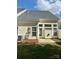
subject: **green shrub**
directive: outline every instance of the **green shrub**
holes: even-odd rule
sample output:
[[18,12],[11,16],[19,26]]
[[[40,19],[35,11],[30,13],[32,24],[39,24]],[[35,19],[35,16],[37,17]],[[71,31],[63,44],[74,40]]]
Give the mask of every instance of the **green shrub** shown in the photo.
[[61,45],[61,42],[55,42],[60,45]]

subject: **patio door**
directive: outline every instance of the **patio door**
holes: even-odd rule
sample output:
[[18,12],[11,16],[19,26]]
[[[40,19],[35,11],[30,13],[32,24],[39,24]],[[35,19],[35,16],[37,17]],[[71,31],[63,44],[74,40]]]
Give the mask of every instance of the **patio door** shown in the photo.
[[45,31],[45,38],[52,38],[52,32],[51,28],[46,28]]

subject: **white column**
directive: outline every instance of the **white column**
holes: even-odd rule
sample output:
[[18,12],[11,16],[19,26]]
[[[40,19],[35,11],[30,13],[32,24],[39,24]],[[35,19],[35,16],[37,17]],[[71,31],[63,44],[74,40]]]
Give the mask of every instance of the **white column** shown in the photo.
[[39,39],[39,23],[37,26],[37,39]]
[[54,33],[53,27],[53,24],[51,24],[52,26],[52,38]]
[[43,30],[42,34],[44,38],[45,36],[45,28],[43,23],[42,31]]

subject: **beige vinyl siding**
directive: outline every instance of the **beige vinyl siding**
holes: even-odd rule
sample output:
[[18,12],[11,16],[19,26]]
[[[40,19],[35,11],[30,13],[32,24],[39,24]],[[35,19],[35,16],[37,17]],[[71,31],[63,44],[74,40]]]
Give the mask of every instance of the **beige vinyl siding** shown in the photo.
[[25,35],[27,31],[27,27],[25,26],[18,26],[18,35],[21,35],[22,37],[23,40],[25,37]]
[[36,36],[32,36],[32,26],[22,26],[18,26],[18,35],[21,35],[23,40],[24,38],[25,40],[25,38],[27,31],[28,27],[30,28],[30,32],[28,38],[29,39],[36,39]]

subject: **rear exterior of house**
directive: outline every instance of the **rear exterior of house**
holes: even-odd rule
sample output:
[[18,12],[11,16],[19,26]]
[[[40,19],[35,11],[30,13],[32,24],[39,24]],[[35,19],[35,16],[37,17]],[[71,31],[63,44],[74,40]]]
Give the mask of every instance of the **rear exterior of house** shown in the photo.
[[25,11],[25,12],[21,14],[21,15],[17,17],[17,21],[18,25],[17,23],[17,28],[18,32],[17,30],[18,34],[18,40],[21,40],[30,39],[28,40],[33,39],[46,39],[57,38],[58,36],[58,18],[49,12],[47,11]]

